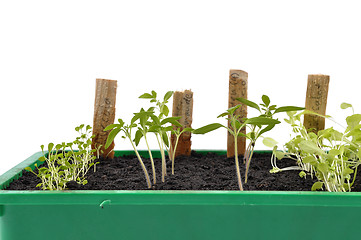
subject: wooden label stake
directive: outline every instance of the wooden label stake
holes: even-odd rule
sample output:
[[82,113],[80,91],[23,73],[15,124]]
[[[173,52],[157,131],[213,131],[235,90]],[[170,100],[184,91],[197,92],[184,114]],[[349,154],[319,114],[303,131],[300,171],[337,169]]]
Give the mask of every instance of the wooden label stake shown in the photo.
[[[237,105],[241,103],[235,99],[241,97],[247,99],[248,79],[248,73],[244,71],[231,69],[229,75],[229,93],[228,108],[229,108]],[[235,155],[234,141],[234,137],[227,131],[228,135],[227,140],[227,157],[234,157]],[[246,148],[246,141],[245,137],[238,137],[237,143],[238,155],[244,155]],[[247,106],[243,104],[242,106],[236,110],[235,114],[240,115],[240,119],[247,117]],[[246,134],[246,130],[245,128],[240,132]],[[230,121],[228,125],[230,128]]]
[[[190,90],[186,90],[183,92],[178,91],[174,92],[173,99],[173,108],[172,117],[182,117],[179,121],[183,126],[185,128],[191,128],[192,121],[193,105],[193,92]],[[175,156],[184,155],[190,156],[191,152],[191,133],[185,132],[180,136],[176,151]],[[172,149],[174,149],[175,142],[176,140],[176,136],[172,135],[171,139],[172,145]]]
[[106,149],[104,149],[105,144],[110,131],[105,132],[104,129],[107,126],[114,123],[115,115],[116,92],[117,88],[117,80],[96,79],[96,84],[95,101],[94,108],[93,131],[93,135],[95,135],[92,142],[92,148],[94,149],[102,144],[101,151],[102,151],[101,156],[105,158],[114,158],[114,142]]
[[[310,110],[319,114],[324,115],[326,114],[327,97],[328,95],[329,81],[330,77],[327,75],[308,75],[308,79],[306,97],[305,106],[306,110]],[[312,131],[316,133],[320,130],[323,130],[325,127],[325,118],[309,114],[305,114],[304,119],[304,125],[306,129],[312,129]]]

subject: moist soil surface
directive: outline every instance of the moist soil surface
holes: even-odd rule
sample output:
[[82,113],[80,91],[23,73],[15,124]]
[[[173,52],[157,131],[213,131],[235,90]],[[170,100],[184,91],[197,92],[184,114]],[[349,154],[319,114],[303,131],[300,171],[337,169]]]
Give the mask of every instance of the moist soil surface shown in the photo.
[[[193,151],[191,156],[178,156],[175,161],[175,174],[171,175],[171,162],[167,161],[167,174],[164,184],[161,180],[161,159],[155,159],[157,183],[151,187],[155,190],[239,190],[236,174],[234,158],[228,158],[224,155],[218,155],[214,153],[200,154]],[[70,181],[67,185],[68,190],[148,190],[144,174],[137,158],[133,156],[125,156],[112,159],[100,159],[95,172],[91,169],[87,176],[88,183],[83,186]],[[293,170],[276,173],[271,173],[268,171],[272,168],[270,162],[271,154],[258,153],[254,153],[248,175],[248,182],[243,184],[244,190],[273,191],[310,191],[313,184],[316,180],[308,176],[306,178],[301,178],[298,171]],[[24,170],[22,177],[12,183],[6,190],[40,190],[35,187],[40,181],[34,174]],[[278,168],[282,168],[295,165],[294,161],[290,159],[282,159],[277,162]],[[151,180],[153,181],[152,171],[149,159],[143,159],[149,173]],[[244,182],[245,167],[243,163],[243,157],[240,155],[240,162],[242,181]],[[356,180],[354,186],[359,186],[352,189],[352,191],[361,191],[361,181]]]

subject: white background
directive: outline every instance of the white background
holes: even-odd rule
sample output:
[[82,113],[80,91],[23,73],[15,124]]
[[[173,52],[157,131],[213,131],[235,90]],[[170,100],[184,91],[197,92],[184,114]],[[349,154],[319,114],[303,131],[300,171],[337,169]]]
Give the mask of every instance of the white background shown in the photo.
[[[351,102],[355,107],[356,112],[361,113],[360,91],[361,21],[361,10],[356,1],[226,1],[201,1],[193,0],[173,1],[143,0],[121,1],[0,1],[0,63],[1,143],[0,174],[41,149],[40,144],[56,143],[72,141],[76,136],[74,127],[82,123],[92,125],[95,87],[95,78],[104,78],[118,80],[116,117],[127,119],[142,106],[147,106],[145,101],[137,98],[140,94],[154,90],[162,94],[169,90],[191,89],[194,93],[193,128],[221,120],[215,118],[228,107],[228,69],[240,69],[249,72],[249,99],[258,102],[263,94],[268,94],[273,104],[304,106],[308,74],[324,74],[331,75],[327,113],[335,117],[340,123],[344,123],[345,111],[340,110],[339,105],[343,102]],[[219,130],[205,136],[193,136],[193,149],[226,149],[226,131]],[[281,143],[289,139],[288,128],[284,125],[267,134]],[[118,137],[115,149],[130,149],[131,145]],[[267,149],[260,141],[256,149]]]

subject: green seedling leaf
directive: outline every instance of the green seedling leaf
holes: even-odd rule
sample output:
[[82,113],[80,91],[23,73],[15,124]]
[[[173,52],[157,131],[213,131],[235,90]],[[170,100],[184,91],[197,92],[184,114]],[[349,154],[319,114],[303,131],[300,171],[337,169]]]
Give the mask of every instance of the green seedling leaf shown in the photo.
[[25,170],[32,172],[33,171],[30,167],[26,167]]
[[347,103],[343,102],[345,103],[342,103],[340,107],[342,108],[340,109],[344,109],[351,108],[353,107],[351,104]]
[[258,135],[260,136],[261,135],[266,132],[270,131],[271,130],[275,127],[275,124],[271,124],[267,126],[260,131]]
[[165,114],[163,115],[168,116],[169,112],[169,108],[165,105],[163,105],[160,110],[161,114]]
[[160,125],[160,119],[156,116],[153,114],[151,114],[150,117],[151,118],[153,122],[149,122],[146,124],[150,126],[155,125]]
[[279,123],[281,122],[275,119],[264,117],[255,117],[253,118],[249,118],[245,121],[247,124],[260,125],[274,125]]
[[140,140],[143,136],[143,134],[142,130],[138,129],[136,132],[135,136],[134,141],[137,147],[139,144]]
[[152,94],[146,93],[145,93],[140,96],[139,97],[139,98],[146,99],[153,99],[154,98]]
[[247,135],[241,132],[239,132],[237,136],[240,137],[246,137],[247,139]]
[[302,140],[299,144],[300,148],[304,151],[310,154],[326,155],[325,154],[325,152],[318,147],[314,142],[307,140]]
[[169,142],[168,137],[166,133],[167,132],[162,132],[162,139],[164,143],[168,148],[169,146]]
[[194,130],[193,133],[196,134],[204,134],[215,130],[221,127],[225,127],[222,124],[218,123],[212,123],[214,124],[210,124],[199,128]]
[[160,123],[160,125],[163,125],[167,123],[170,123],[178,127],[182,127],[182,125],[176,120],[178,120],[182,117],[170,117],[163,119]]
[[247,134],[249,137],[249,139],[254,140],[255,140],[256,136],[254,132],[249,132],[251,133]]
[[104,148],[107,149],[111,144],[114,140],[114,139],[121,130],[121,128],[114,128],[109,134],[105,145]]
[[148,132],[157,132],[162,128],[158,125],[152,125],[154,126],[150,126],[148,130]]
[[49,143],[48,145],[48,149],[49,153],[53,150],[54,144],[53,143]]
[[173,126],[168,126],[162,129],[164,130],[162,131],[166,132],[173,131]]
[[256,109],[261,112],[261,111],[258,105],[255,103],[249,100],[242,98],[237,98],[235,99],[242,103],[248,106]]
[[145,121],[155,112],[151,111],[144,111],[143,107],[138,113],[134,113],[134,115],[132,119],[131,120],[131,124],[132,124],[138,120],[139,118],[141,126],[142,125],[145,125]]
[[272,105],[268,107],[270,111],[271,110],[275,110],[277,106],[276,105]]
[[104,128],[104,131],[108,131],[115,128],[120,127],[120,124],[112,124],[108,125],[108,126]]
[[301,115],[310,114],[308,115],[313,115],[325,118],[331,118],[331,116],[327,115],[325,115],[319,114],[310,110],[307,110],[307,109],[303,111],[299,114]]
[[329,170],[329,166],[325,163],[321,163],[317,164],[317,169],[322,172],[322,173],[327,174],[328,170]]
[[181,131],[184,132],[192,132],[195,130],[191,128],[185,128]]
[[290,112],[303,110],[306,109],[302,107],[290,106],[285,106],[277,108],[276,109],[275,111],[274,114],[276,113],[283,112]]
[[307,174],[303,171],[302,170],[299,174],[299,175],[302,179],[304,177],[305,178]]
[[311,190],[312,191],[316,191],[322,189],[323,185],[323,183],[321,182],[315,182],[312,187]]
[[274,153],[277,159],[280,160],[284,158],[286,154],[283,152],[279,151],[275,151]]
[[344,176],[354,173],[354,170],[353,170],[349,168],[345,168],[342,173]]
[[148,108],[147,112],[151,112],[154,113],[155,109],[155,107],[151,107],[149,108]]
[[228,116],[230,114],[227,112],[225,112],[217,116],[217,118]]
[[236,119],[234,123],[237,130],[238,129],[239,129],[243,127],[241,122],[237,120]]
[[270,100],[268,96],[266,95],[262,95],[262,100],[266,107],[268,107],[270,103]]
[[317,161],[315,157],[311,155],[307,156],[302,159],[302,162],[306,164],[307,163],[311,164],[312,165],[318,164],[317,163]]
[[[228,109],[227,111],[228,115],[233,115],[236,110],[241,107],[240,103],[239,105],[237,105]],[[221,115],[223,115],[222,113]]]
[[347,117],[346,119],[347,125],[348,125],[347,130],[351,130],[356,126],[360,124],[361,118],[361,114],[354,114],[352,115]]
[[320,138],[325,138],[327,139],[331,137],[332,135],[330,130],[329,129],[325,129],[323,130],[319,130],[317,134]]
[[151,92],[153,98],[156,99],[157,95],[157,94],[153,89]]
[[334,157],[341,154],[341,151],[337,149],[331,149],[328,153],[328,155],[332,156],[333,157]]
[[281,169],[274,167],[270,170],[268,171],[271,173],[277,173],[283,171]]
[[264,145],[271,148],[275,147],[278,143],[278,142],[273,139],[269,137],[264,137],[263,142]]
[[172,91],[168,91],[164,96],[164,101],[166,101],[170,99],[174,92]]
[[57,151],[61,149],[62,147],[62,145],[61,144],[57,144],[55,147],[55,148]]

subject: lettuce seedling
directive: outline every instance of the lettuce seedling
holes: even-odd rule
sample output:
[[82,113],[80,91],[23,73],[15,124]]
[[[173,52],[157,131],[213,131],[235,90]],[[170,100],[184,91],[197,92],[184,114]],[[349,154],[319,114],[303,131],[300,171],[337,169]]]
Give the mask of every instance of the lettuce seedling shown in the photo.
[[134,117],[129,125],[125,125],[125,123],[122,119],[118,119],[118,123],[116,124],[111,124],[104,129],[104,131],[107,131],[112,130],[109,134],[106,142],[105,149],[107,149],[113,141],[116,136],[121,132],[125,135],[121,137],[123,138],[127,138],[130,142],[133,148],[141,166],[145,175],[146,180],[148,188],[151,188],[151,183],[149,175],[147,170],[138,151],[137,150],[135,144],[132,139],[132,133],[131,133],[133,128],[137,127],[137,124],[134,123],[135,120]]
[[[296,136],[286,143],[284,151],[277,151],[277,147],[274,148],[274,156],[272,160],[273,169],[270,172],[276,172],[294,169],[295,170],[301,170],[300,176],[305,177],[308,175],[317,177],[318,181],[314,183],[311,190],[325,189],[330,192],[351,191],[351,188],[355,181],[356,177],[357,169],[361,162],[361,114],[352,114],[346,118],[347,127],[341,132],[336,130],[332,127],[322,130],[315,133],[305,128],[300,119],[305,114],[313,114],[318,116],[322,116],[316,113],[309,111],[305,111],[298,114],[294,112],[288,112],[289,119],[284,120],[291,125]],[[298,166],[280,169],[276,166],[276,159],[281,159],[287,157],[295,160]],[[344,103],[340,105],[342,109],[351,108],[353,109],[351,104]],[[323,116],[327,119],[334,120],[329,116]]]

